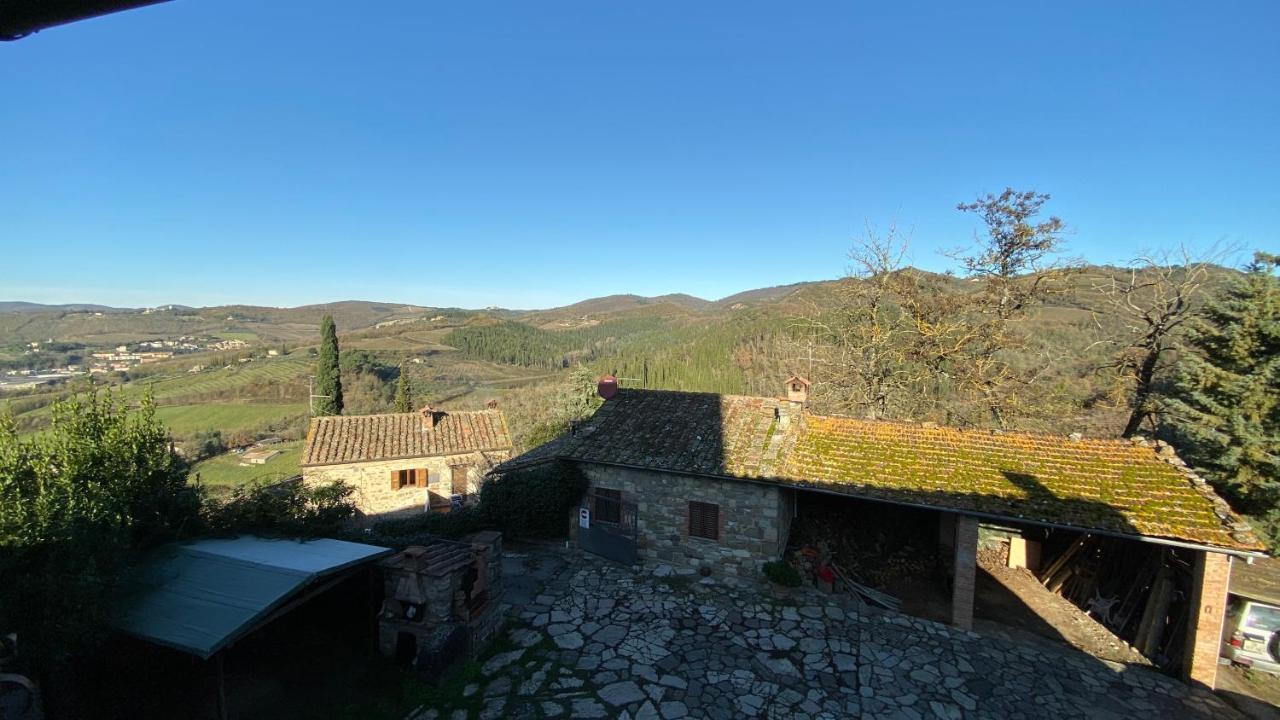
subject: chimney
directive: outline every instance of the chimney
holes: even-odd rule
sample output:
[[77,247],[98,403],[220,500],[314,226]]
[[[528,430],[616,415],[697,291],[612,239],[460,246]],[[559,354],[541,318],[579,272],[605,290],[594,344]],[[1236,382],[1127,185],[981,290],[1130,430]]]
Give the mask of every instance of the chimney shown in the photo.
[[619,389],[617,377],[610,375],[603,375],[598,380],[598,394],[606,401],[615,396]]
[[429,404],[422,407],[419,411],[423,418],[425,426],[428,428],[434,428],[438,422],[438,412]]
[[800,376],[792,374],[786,381],[786,393],[787,400],[794,403],[807,404],[810,385],[810,381]]

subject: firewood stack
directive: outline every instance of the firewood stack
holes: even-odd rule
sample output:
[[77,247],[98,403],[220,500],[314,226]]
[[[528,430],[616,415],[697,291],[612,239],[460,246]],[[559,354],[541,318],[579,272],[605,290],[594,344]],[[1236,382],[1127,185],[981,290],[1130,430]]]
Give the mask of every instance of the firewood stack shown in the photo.
[[[805,579],[812,578],[818,567],[836,565],[861,582],[873,588],[883,588],[890,579],[905,577],[924,577],[934,573],[939,563],[935,524],[913,523],[914,516],[907,515],[907,522],[884,521],[862,522],[844,510],[827,511],[820,507],[806,508],[792,529],[788,558]],[[803,554],[803,548],[810,548],[810,555]]]
[[1188,619],[1192,564],[1175,549],[1155,546],[1135,547],[1134,543],[1120,539],[1081,535],[1068,545],[1040,574],[1040,579],[1047,589],[1064,597],[1099,621],[1164,670],[1176,669],[1181,662],[1184,629]]

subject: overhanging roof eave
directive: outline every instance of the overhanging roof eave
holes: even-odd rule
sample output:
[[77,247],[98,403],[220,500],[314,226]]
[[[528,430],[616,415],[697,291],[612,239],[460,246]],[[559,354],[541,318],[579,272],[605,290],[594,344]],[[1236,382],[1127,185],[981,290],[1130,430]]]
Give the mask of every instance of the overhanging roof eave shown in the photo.
[[873,502],[880,502],[906,507],[968,515],[986,519],[1027,524],[1054,529],[1058,529],[1119,538],[1247,558],[1268,556],[1263,551],[1238,548],[1229,548],[1180,539],[1088,527],[1011,515],[903,500],[888,499],[869,493],[845,492],[827,489],[797,481],[766,477],[754,478],[722,474],[694,472],[613,461],[577,458],[567,455],[555,455],[525,467],[531,467],[546,461],[561,460],[583,463],[614,466],[654,472],[663,472],[688,476],[769,485],[819,493],[839,497],[848,497]]

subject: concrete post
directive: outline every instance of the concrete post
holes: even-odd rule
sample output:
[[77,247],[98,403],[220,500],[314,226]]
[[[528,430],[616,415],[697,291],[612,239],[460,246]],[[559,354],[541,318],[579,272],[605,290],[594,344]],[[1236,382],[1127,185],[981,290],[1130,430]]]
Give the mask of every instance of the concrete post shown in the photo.
[[1013,536],[1010,540],[1008,563],[1009,568],[1026,568],[1033,572],[1038,572],[1040,564],[1040,542],[1026,539],[1020,536]]
[[962,629],[972,629],[973,622],[978,538],[978,522],[976,518],[962,515],[955,515],[955,522],[952,585],[952,603],[951,624]]
[[1187,680],[1213,689],[1216,683],[1217,665],[1226,606],[1230,572],[1230,557],[1224,554],[1200,551],[1196,553],[1192,582],[1191,611],[1188,619],[1186,643],[1184,651],[1184,674]]

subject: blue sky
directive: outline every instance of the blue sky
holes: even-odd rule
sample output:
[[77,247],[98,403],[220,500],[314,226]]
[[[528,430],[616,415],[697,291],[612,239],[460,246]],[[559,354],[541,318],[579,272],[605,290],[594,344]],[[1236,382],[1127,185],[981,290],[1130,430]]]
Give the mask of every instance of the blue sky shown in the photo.
[[712,299],[748,288],[839,276],[850,241],[867,222],[913,227],[915,264],[939,270],[948,264],[937,252],[967,243],[978,226],[954,205],[1008,185],[1052,193],[1049,210],[1067,220],[1072,253],[1097,262],[1122,262],[1142,251],[1182,243],[1280,249],[1280,2],[929,3],[585,2],[379,2],[360,18],[355,4],[309,0],[178,0],[50,30],[0,47],[0,299],[128,305],[245,303],[287,305],[355,298],[431,305],[545,307],[603,294],[687,292]]

